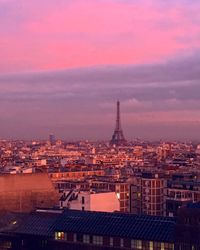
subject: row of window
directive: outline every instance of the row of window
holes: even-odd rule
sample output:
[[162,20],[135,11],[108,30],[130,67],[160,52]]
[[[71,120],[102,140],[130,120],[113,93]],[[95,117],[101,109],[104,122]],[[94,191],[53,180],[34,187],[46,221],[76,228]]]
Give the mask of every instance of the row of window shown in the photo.
[[[152,241],[146,242],[139,240],[131,240],[130,243],[130,248],[138,250],[142,249],[151,250],[174,250],[174,244],[171,243],[155,242]],[[104,240],[103,236],[99,236],[95,235],[91,236],[92,235],[82,234],[84,235],[74,233],[72,241],[75,242],[79,242],[87,244],[102,245],[104,244]],[[55,239],[58,240],[68,240],[67,233],[61,232],[56,232],[55,235]],[[113,237],[108,237],[109,241],[106,244],[112,247],[117,245],[116,244]],[[123,247],[121,248],[125,247],[125,241],[123,238],[120,238],[119,242],[118,240],[118,246]]]
[[50,177],[53,178],[71,177],[82,177],[90,175],[101,175],[104,173],[101,171],[87,171],[83,172],[79,171],[81,172],[76,172],[60,173],[54,173],[50,174]]

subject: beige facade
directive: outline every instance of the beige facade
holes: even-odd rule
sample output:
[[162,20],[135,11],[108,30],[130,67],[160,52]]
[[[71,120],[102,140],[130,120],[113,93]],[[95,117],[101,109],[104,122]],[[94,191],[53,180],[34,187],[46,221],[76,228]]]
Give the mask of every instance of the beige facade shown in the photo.
[[58,198],[59,200],[58,194],[53,185],[50,179],[46,173],[39,173],[35,174],[31,174],[1,175],[0,178],[0,211],[28,212],[33,210],[38,207],[51,207],[58,204]]

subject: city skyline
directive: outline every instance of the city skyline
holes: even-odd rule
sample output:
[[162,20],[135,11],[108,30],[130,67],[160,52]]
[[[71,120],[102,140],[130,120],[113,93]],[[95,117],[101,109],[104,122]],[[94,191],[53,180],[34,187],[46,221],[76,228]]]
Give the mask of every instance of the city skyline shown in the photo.
[[186,0],[169,1],[165,2],[158,0],[154,1],[146,0],[139,1],[129,0],[66,1],[62,0],[58,3],[54,0],[46,1],[0,0],[0,54],[0,138],[32,139],[37,138],[47,138],[50,133],[54,133],[57,138],[76,139],[110,140],[115,124],[115,103],[119,99],[121,103],[123,129],[126,139],[142,138],[151,140],[164,139],[196,140],[200,139],[199,133],[200,121],[199,81],[200,77],[199,42],[200,20],[198,16],[200,5],[197,1],[192,3]]

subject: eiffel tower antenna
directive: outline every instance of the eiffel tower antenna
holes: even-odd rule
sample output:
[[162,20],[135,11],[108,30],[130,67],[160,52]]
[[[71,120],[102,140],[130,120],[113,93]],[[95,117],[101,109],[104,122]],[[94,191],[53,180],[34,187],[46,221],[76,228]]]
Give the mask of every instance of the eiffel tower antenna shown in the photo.
[[126,141],[124,137],[121,125],[120,112],[120,103],[121,102],[117,101],[117,110],[116,125],[112,138],[110,142],[111,145],[117,145],[115,146],[125,145],[126,143]]

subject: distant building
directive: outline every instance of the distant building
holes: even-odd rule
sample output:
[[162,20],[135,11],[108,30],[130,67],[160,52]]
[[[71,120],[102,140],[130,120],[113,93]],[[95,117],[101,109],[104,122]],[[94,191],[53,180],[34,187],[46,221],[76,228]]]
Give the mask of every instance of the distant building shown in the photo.
[[73,171],[57,172],[49,173],[49,175],[53,182],[64,180],[78,180],[83,179],[88,176],[104,176],[105,172],[104,170],[84,170],[86,171],[82,170],[84,171]]
[[82,181],[77,180],[73,180],[69,181],[65,180],[59,180],[54,183],[56,188],[60,191],[58,192],[62,192],[66,190],[70,190],[69,191],[73,189],[84,190],[85,192],[85,190],[89,191],[90,189],[90,183],[85,181],[86,180],[80,180]]
[[51,145],[55,145],[56,141],[55,135],[54,134],[50,134],[49,137],[49,141]]

